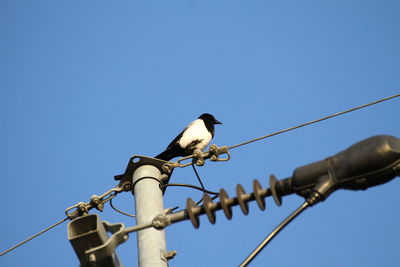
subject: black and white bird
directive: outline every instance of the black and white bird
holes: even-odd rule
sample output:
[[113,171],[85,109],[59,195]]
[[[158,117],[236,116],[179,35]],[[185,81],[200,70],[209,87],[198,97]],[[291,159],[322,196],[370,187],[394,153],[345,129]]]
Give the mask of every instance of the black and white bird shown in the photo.
[[223,124],[214,117],[214,116],[208,113],[204,113],[195,120],[188,125],[186,127],[168,146],[165,151],[154,157],[163,160],[168,161],[176,157],[184,156],[188,156],[192,154],[196,149],[203,150],[210,142],[214,136],[215,131],[214,126],[216,124]]
[[[183,156],[187,156],[193,154],[194,150],[197,149],[203,150],[210,142],[214,136],[214,124],[222,124],[221,122],[215,119],[213,115],[206,113],[204,113],[186,127],[168,146],[165,151],[154,157],[163,160],[168,161],[176,157]],[[124,174],[115,175],[114,178],[116,180],[120,180],[127,175],[128,167],[127,170]],[[164,187],[163,192],[166,191]]]

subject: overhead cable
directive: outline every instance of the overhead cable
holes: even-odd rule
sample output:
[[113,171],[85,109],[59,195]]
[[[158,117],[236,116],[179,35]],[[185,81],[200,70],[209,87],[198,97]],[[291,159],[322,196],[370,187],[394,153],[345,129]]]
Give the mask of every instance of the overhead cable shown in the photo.
[[359,106],[340,112],[324,117],[295,126],[269,134],[260,137],[247,141],[228,147],[229,150],[235,148],[254,142],[267,138],[280,134],[290,131],[319,122],[335,117],[348,113],[364,108],[370,106],[399,97],[400,95],[400,94],[397,94],[381,99]]
[[55,227],[69,219],[67,216],[66,218],[65,218],[54,224],[41,231],[34,235],[21,242],[7,250],[1,253],[0,256],[2,256],[9,252],[26,243],[40,235]]

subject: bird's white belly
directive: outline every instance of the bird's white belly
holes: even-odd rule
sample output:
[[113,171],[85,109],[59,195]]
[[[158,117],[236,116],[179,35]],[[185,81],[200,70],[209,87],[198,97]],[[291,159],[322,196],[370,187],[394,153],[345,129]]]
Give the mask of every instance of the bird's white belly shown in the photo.
[[211,134],[207,129],[204,124],[203,120],[198,119],[198,120],[193,121],[187,128],[182,135],[181,139],[179,140],[179,144],[182,148],[186,148],[189,145],[194,141],[198,140],[200,142],[194,147],[197,149],[203,150],[210,142],[212,138]]

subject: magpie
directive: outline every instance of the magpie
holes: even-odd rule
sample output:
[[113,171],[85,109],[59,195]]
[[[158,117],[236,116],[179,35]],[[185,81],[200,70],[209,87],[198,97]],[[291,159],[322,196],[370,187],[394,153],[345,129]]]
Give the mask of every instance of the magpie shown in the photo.
[[[154,157],[161,160],[168,161],[176,157],[192,155],[195,149],[203,150],[210,142],[214,135],[214,124],[222,124],[221,122],[215,119],[213,115],[206,113],[204,113],[195,120],[188,125],[186,127],[168,146],[165,151]],[[120,180],[124,177],[126,173],[122,174],[116,175],[114,177],[115,180]],[[165,189],[164,187],[163,191],[164,193]]]
[[155,158],[167,161],[169,161],[174,158],[182,156],[188,156],[193,154],[194,150],[198,149],[203,150],[210,142],[214,136],[214,124],[223,124],[214,117],[214,116],[208,113],[204,113],[195,120],[188,125],[186,127],[168,146],[164,151],[155,157]]

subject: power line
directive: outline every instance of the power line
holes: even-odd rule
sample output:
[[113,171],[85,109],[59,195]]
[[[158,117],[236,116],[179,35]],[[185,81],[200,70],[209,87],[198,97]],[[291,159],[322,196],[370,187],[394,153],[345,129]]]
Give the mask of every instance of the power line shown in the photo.
[[228,147],[229,150],[241,146],[254,142],[267,138],[283,133],[303,127],[312,124],[325,120],[345,114],[370,106],[395,98],[400,96],[400,94],[396,94],[379,100],[362,105],[331,115],[318,119],[305,123],[292,127],[282,130],[263,136],[244,142],[239,144]]
[[1,253],[0,256],[2,256],[7,253],[22,245],[40,235],[55,227],[69,219],[68,217],[67,217],[62,220],[52,225],[36,234],[21,242],[7,250]]
[[283,221],[260,243],[257,247],[240,265],[240,267],[244,267],[248,265],[257,255],[276,235],[292,221],[306,209],[311,205],[306,201]]
[[196,169],[194,164],[192,164],[192,167],[196,175],[198,181],[202,189],[205,190],[204,184],[203,183]]
[[[122,187],[116,187],[109,190],[103,194],[99,196],[95,195],[92,196],[90,202],[86,203],[81,202],[67,209],[66,212],[67,217],[34,235],[3,252],[0,255],[1,256],[9,252],[26,243],[40,235],[48,231],[69,219],[73,220],[72,219],[86,213],[93,208],[102,211],[105,203],[109,201],[113,198],[119,193],[126,190]],[[69,212],[73,209],[77,209],[73,212]]]

